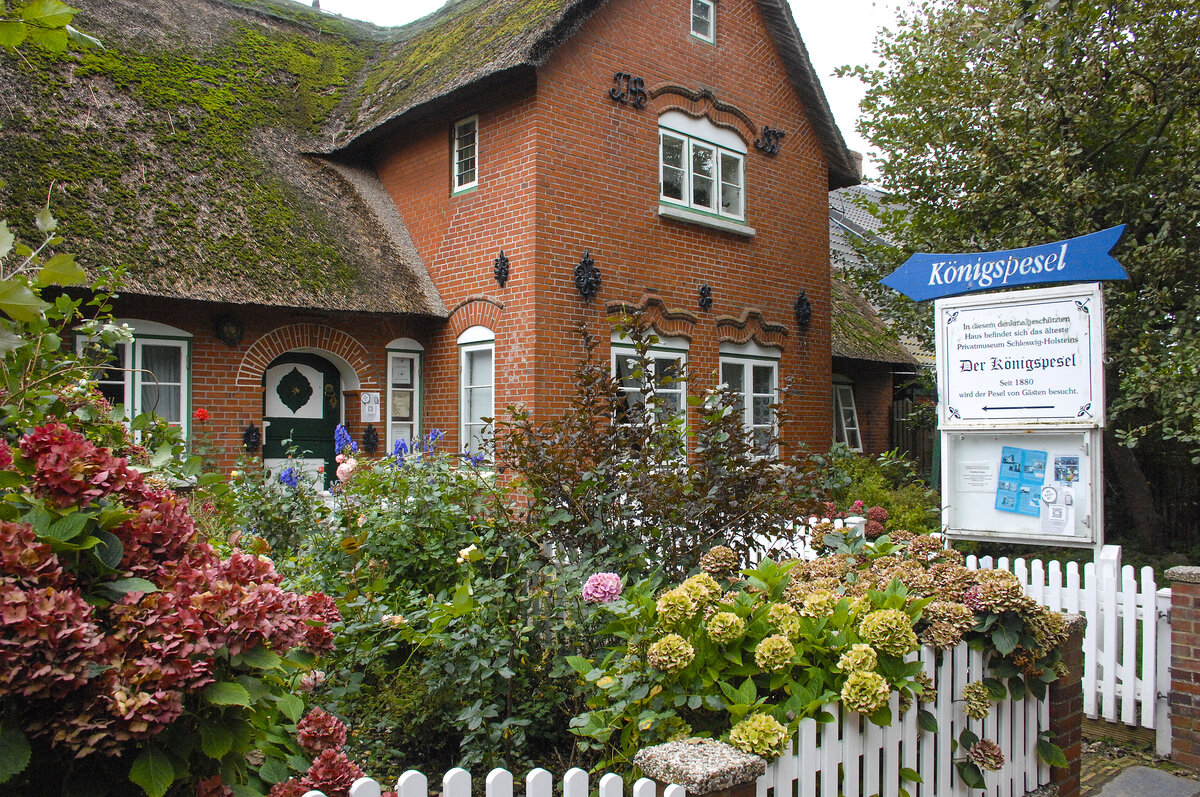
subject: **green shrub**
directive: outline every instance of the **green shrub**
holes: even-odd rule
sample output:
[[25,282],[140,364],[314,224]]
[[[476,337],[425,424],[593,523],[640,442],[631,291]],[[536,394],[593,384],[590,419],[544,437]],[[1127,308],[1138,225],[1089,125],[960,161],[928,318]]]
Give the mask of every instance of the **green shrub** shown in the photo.
[[921,481],[911,463],[895,452],[888,452],[874,457],[857,454],[841,446],[830,451],[827,480],[833,485],[828,495],[837,508],[846,512],[854,502],[859,501],[866,507],[880,506],[887,511],[889,518],[888,527],[894,529],[904,529],[917,534],[926,534],[940,531],[940,495]]

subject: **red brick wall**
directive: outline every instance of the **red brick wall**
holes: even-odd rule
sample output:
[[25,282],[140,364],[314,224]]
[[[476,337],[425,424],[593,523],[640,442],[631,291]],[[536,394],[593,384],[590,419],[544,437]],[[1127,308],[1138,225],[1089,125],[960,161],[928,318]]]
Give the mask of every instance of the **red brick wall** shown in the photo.
[[[251,422],[262,429],[262,376],[267,364],[278,355],[295,348],[308,348],[346,361],[356,373],[362,390],[383,391],[386,378],[386,343],[400,337],[410,337],[427,345],[430,335],[429,325],[399,316],[334,314],[123,296],[114,306],[116,317],[161,322],[192,332],[191,409],[205,408],[212,418],[199,427],[227,452],[221,465],[231,466],[240,447],[242,431]],[[232,315],[243,321],[245,332],[241,342],[231,347],[214,337],[214,320],[223,313]],[[344,422],[354,438],[361,442],[365,425],[361,422],[357,391],[347,391],[343,404]],[[382,443],[387,437],[382,423],[377,425]]]
[[[447,305],[456,310],[449,326],[433,337],[426,379],[426,423],[457,432],[455,334],[469,324],[459,318],[488,304],[497,337],[497,407],[524,401],[543,414],[561,408],[570,394],[569,373],[579,351],[576,326],[585,323],[603,340],[609,337],[605,303],[643,304],[647,295],[696,315],[696,323],[681,322],[691,338],[690,367],[696,387],[709,384],[718,364],[718,318],[758,310],[764,323],[784,326],[781,381],[794,383],[792,440],[823,447],[830,441],[829,284],[826,171],[821,150],[752,0],[722,0],[717,12],[717,45],[707,44],[689,36],[689,4],[683,0],[620,0],[608,3],[539,69],[536,81],[458,107],[394,137],[380,153],[376,165]],[[750,146],[746,161],[746,219],[758,234],[751,239],[658,217],[658,115],[673,106],[706,112],[740,130]],[[608,99],[614,71],[640,75],[651,90],[669,84],[710,91],[717,100],[737,106],[754,124],[672,93],[661,94],[640,111]],[[479,187],[466,195],[450,196],[450,128],[453,120],[479,113]],[[604,279],[598,298],[588,304],[575,292],[571,271],[588,249]],[[772,158],[753,149],[753,134],[765,124],[786,130],[782,151]],[[803,288],[816,308],[810,330],[797,332],[791,306]],[[511,280],[504,291],[492,280],[492,261],[502,248],[511,261]],[[699,311],[697,288],[705,282],[715,291],[712,312]]]

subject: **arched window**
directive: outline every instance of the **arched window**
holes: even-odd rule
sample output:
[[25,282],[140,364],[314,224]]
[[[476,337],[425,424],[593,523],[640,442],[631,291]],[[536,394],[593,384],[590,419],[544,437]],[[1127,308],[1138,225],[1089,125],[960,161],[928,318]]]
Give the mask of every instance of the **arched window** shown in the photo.
[[493,331],[483,326],[471,326],[458,337],[460,367],[459,372],[460,396],[460,440],[463,449],[476,454],[486,451],[490,438],[487,419],[494,418],[494,357],[495,347]]
[[745,184],[744,166],[747,147],[739,135],[704,118],[697,119],[672,109],[659,116],[660,150],[660,203],[669,208],[683,209],[702,218],[706,215],[715,219],[745,222],[744,194]]
[[386,398],[387,424],[387,450],[391,452],[397,441],[408,441],[420,435],[421,401],[421,380],[424,347],[414,339],[400,338],[387,343],[387,370],[388,390]]

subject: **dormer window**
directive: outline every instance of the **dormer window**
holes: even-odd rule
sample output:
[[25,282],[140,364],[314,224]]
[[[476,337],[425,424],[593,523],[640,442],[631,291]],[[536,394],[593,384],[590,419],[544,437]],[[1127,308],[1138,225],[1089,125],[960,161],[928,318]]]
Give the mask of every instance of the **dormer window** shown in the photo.
[[455,123],[453,130],[452,153],[453,174],[452,192],[459,192],[477,186],[478,162],[477,148],[478,142],[478,116],[472,116]]
[[691,34],[697,38],[710,43],[714,42],[715,36],[715,6],[713,0],[691,0]]

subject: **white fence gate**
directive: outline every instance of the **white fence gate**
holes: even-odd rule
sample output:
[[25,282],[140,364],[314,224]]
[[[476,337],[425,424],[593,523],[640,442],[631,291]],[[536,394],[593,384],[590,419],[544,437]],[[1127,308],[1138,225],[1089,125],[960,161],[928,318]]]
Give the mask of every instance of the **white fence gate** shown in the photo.
[[1000,569],[1014,573],[1024,586],[1027,594],[1050,609],[1082,614],[1088,619],[1084,640],[1084,711],[1088,717],[1156,730],[1156,751],[1163,756],[1171,752],[1168,692],[1170,684],[1170,588],[1158,589],[1152,567],[1142,567],[1139,575],[1131,565],[1121,566],[1121,547],[1106,544],[1094,562],[1084,563],[1034,560],[981,557],[967,556],[967,566],[973,569]]
[[[1037,734],[1049,728],[1049,704],[1042,700],[1000,701],[986,720],[971,720],[965,715],[961,692],[966,683],[986,677],[983,654],[962,645],[946,652],[924,647],[918,655],[937,690],[937,702],[917,705],[932,712],[938,721],[938,733],[920,730],[916,707],[900,716],[897,695],[891,697],[893,724],[884,728],[873,724],[857,713],[841,710],[837,703],[824,706],[836,719],[824,725],[811,718],[803,720],[788,752],[770,764],[756,784],[757,797],[836,797],[843,794],[896,797],[903,788],[916,797],[978,797],[979,791],[969,789],[959,778],[954,762],[964,759],[966,750],[951,750],[963,729],[999,743],[1006,760],[1000,772],[984,772],[989,797],[1019,797],[1050,781],[1049,767],[1036,758]],[[463,769],[453,769],[442,778],[441,797],[471,797],[471,776]],[[410,771],[401,776],[396,785],[399,797],[429,797],[428,779],[420,772]],[[552,774],[537,768],[526,777],[525,797],[555,797]],[[486,797],[513,797],[514,776],[504,769],[494,769],[486,778]],[[563,776],[561,797],[589,797],[589,775],[574,768]],[[623,784],[619,775],[608,773],[598,779],[598,797],[623,797]],[[379,797],[382,789],[376,781],[363,777],[350,789],[349,797]],[[633,785],[632,797],[655,797],[655,783],[643,778]],[[921,783],[905,781],[901,770],[911,770],[921,775]],[[682,787],[671,786],[662,797],[686,797]],[[319,791],[309,791],[304,797],[323,797]]]

